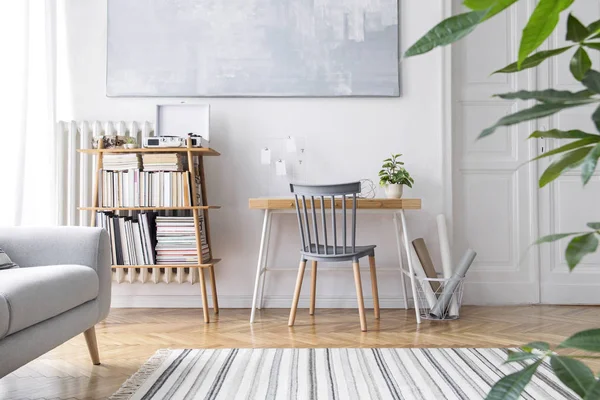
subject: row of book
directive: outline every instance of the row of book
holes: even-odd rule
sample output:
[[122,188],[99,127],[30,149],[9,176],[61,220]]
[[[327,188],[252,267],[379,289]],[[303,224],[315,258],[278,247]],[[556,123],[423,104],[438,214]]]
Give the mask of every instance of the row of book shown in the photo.
[[[164,217],[160,216],[156,218],[156,234],[157,239],[156,252],[157,264],[198,264],[198,257],[196,241],[196,235],[193,217]],[[202,214],[199,215],[201,246],[201,256],[202,262],[207,262],[210,258],[210,252],[206,237],[205,230],[204,218]]]
[[103,207],[177,207],[190,206],[192,197],[189,172],[167,172],[163,171],[155,172],[140,171],[138,168],[125,171],[115,171],[101,170],[99,178],[99,204]]
[[148,171],[161,171],[180,172],[184,170],[184,158],[178,153],[150,153],[146,154],[130,153],[124,153],[122,154],[105,154],[103,158],[103,169],[113,171],[123,171],[131,169],[142,169]]
[[152,265],[156,264],[155,252],[156,236],[155,219],[157,215],[153,212],[141,213],[135,218],[127,216],[119,216],[109,212],[97,212],[96,217],[96,226],[104,228],[110,236],[112,265]]
[[[135,217],[115,215],[111,212],[97,212],[96,217],[96,224],[108,232],[111,243],[112,265],[194,265],[198,264],[194,219],[188,216],[160,216],[155,212],[146,212],[140,213]],[[205,233],[204,215],[200,212],[199,219],[201,242],[201,259],[203,263],[209,261],[211,257],[209,247]]]
[[103,157],[103,167],[107,170],[119,171],[133,169],[142,169],[142,159],[140,154],[130,153],[125,154],[105,154]]

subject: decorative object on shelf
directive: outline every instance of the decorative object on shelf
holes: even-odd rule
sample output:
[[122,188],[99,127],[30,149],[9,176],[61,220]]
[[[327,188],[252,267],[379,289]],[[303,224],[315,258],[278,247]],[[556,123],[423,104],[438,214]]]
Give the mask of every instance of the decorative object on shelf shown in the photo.
[[375,198],[376,196],[376,191],[374,182],[370,179],[362,179],[360,180],[361,186],[361,191],[358,197],[363,198]]
[[105,135],[101,136],[96,136],[92,138],[92,149],[99,149],[99,143],[102,139],[103,143],[102,148],[106,149],[119,148],[124,148],[124,146],[127,142],[128,136],[110,135]]
[[[180,147],[185,148],[187,145],[187,139],[183,137],[173,136],[162,136],[158,137],[148,137],[144,138],[143,143],[143,148],[167,148]],[[192,147],[208,147],[203,145],[203,137],[191,137],[190,135]]]
[[[358,1],[352,0],[288,1],[256,0],[240,1],[188,0],[184,1],[158,0],[144,2],[109,0],[107,20],[107,53],[106,92],[108,96],[142,96],[177,97],[211,96],[252,97],[334,97],[367,96],[396,97],[400,95],[398,0]],[[234,29],[221,28],[231,23],[232,14],[236,16]]]
[[137,142],[137,141],[134,137],[128,136],[125,138],[125,142],[123,147],[126,149],[133,149],[138,147]]
[[[182,102],[178,104],[160,104],[156,106],[156,136],[161,137],[179,137],[184,139],[184,147],[186,138],[191,137],[198,139],[197,146],[208,147],[208,142],[210,142],[210,104],[190,104]],[[196,143],[192,143],[193,147],[196,147]]]
[[386,196],[389,198],[401,198],[403,193],[403,185],[413,188],[412,187],[414,180],[403,166],[404,162],[398,160],[403,154],[392,154],[391,158],[387,158],[383,162],[382,168],[379,173],[380,185],[385,188]]

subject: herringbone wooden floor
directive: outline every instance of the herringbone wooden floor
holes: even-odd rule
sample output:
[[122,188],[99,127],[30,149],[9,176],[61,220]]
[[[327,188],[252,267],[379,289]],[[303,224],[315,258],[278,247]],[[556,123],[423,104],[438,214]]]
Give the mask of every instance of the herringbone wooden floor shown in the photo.
[[600,307],[564,306],[525,306],[521,307],[463,307],[461,319],[449,322],[424,322],[418,327],[412,310],[381,310],[381,321],[374,320],[371,311],[368,315],[368,332],[361,332],[356,310],[318,309],[315,317],[309,317],[307,310],[299,310],[295,328],[287,328],[288,309],[263,310],[258,312],[256,324],[248,325],[249,310],[224,309],[208,326],[203,323],[201,310],[183,309],[113,309],[108,319],[96,327],[102,365],[92,367],[83,336],[77,337],[0,380],[0,399],[95,399],[108,397],[159,348],[312,347],[504,347],[517,346],[533,340],[543,340],[555,344],[576,331],[600,326]]

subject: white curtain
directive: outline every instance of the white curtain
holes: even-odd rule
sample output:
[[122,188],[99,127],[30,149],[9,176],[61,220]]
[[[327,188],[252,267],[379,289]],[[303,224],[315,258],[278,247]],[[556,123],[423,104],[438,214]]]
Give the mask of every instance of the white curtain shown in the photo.
[[56,0],[5,0],[0,3],[0,100],[0,225],[47,225],[56,223],[56,208],[54,148],[54,135],[56,116]]

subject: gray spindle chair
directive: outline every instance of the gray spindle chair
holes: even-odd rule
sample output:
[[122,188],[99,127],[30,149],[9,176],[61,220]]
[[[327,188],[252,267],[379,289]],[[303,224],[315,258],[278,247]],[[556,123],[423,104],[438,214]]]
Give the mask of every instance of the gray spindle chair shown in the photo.
[[[315,305],[317,261],[334,262],[352,261],[358,302],[361,330],[367,331],[359,263],[361,257],[369,256],[375,319],[379,319],[379,305],[374,250],[376,245],[362,246],[356,246],[356,212],[357,194],[361,191],[360,182],[329,185],[306,185],[290,184],[290,188],[295,197],[296,206],[301,242],[301,258],[288,326],[294,326],[297,308],[307,260],[312,260],[310,302],[309,314],[314,315]],[[336,207],[341,207],[342,213],[342,230],[339,242],[336,223]],[[331,214],[330,230],[328,232],[326,212],[326,202],[330,202]],[[347,219],[349,213],[351,218],[350,237],[348,241]],[[321,221],[319,230],[317,214],[317,207],[320,207]],[[351,199],[351,207],[346,206]],[[309,218],[309,207],[311,216]]]

